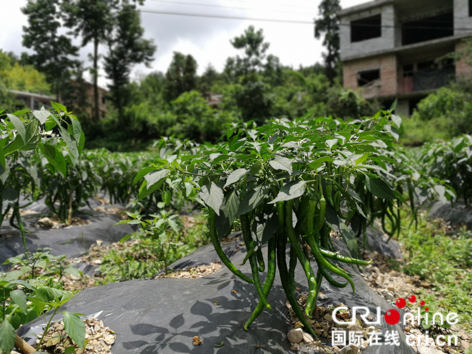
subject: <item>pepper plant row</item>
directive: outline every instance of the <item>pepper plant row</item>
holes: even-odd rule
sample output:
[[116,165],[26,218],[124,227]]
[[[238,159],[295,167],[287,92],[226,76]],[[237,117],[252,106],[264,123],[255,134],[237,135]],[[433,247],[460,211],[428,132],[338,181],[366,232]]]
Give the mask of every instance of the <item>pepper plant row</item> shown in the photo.
[[[393,154],[401,119],[387,111],[381,111],[373,118],[344,122],[333,119],[305,117],[294,121],[279,119],[261,127],[249,124],[234,126],[226,133],[228,141],[214,146],[204,145],[196,151],[184,150],[177,154],[168,155],[153,166],[143,169],[134,180],[144,179],[140,188],[140,197],[159,189],[166,196],[178,193],[203,204],[208,210],[208,220],[211,240],[222,262],[239,278],[254,285],[259,297],[257,308],[245,325],[246,330],[264,308],[271,309],[267,299],[277,268],[288,300],[296,314],[307,330],[311,329],[296,300],[294,275],[296,264],[300,263],[306,275],[309,291],[305,313],[309,318],[316,306],[316,300],[323,278],[335,287],[350,286],[355,290],[351,276],[337,262],[364,265],[370,263],[359,259],[356,237],[365,237],[366,228],[379,216],[382,220],[383,227],[393,236],[400,228],[399,208],[405,201],[402,189],[415,191],[416,182],[404,176],[400,178],[393,174],[396,161]],[[248,261],[251,268],[251,275],[242,273],[224,254],[220,241],[230,233],[238,219],[241,226],[247,253],[244,263]],[[335,254],[330,236],[331,231],[341,234],[351,253],[350,258]],[[315,273],[310,262],[312,256],[319,267]],[[260,273],[267,269],[267,276],[263,284],[260,278]],[[262,252],[265,243],[267,247],[266,265]],[[287,261],[287,242],[289,246],[289,257]],[[340,283],[335,276],[345,280]]]
[[[20,217],[20,210],[37,199],[46,182],[44,176],[51,175],[67,176],[68,170],[73,170],[80,162],[80,155],[84,145],[84,135],[79,122],[61,104],[53,103],[53,111],[42,110],[34,111],[25,110],[6,115],[0,122],[0,205],[1,209],[0,224],[9,215],[11,225],[19,229],[21,233],[25,250],[27,251],[26,232]],[[25,266],[20,269],[4,274],[0,274],[0,301],[2,305],[0,312],[0,352],[9,353],[15,345],[26,344],[14,333],[20,326],[43,314],[50,309],[56,314],[60,306],[70,298],[71,294],[54,288],[43,279],[34,278],[34,272],[31,267]],[[85,327],[77,314],[63,312],[65,331],[84,349]]]

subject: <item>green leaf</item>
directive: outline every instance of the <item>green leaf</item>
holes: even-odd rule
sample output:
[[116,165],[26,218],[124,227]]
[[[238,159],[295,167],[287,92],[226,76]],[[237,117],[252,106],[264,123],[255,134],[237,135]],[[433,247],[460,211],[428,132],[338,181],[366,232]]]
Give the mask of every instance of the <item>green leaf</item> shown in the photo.
[[74,138],[76,141],[80,141],[81,136],[82,134],[82,130],[80,122],[74,117],[72,117],[70,118],[71,122],[71,127],[72,132],[71,133]]
[[0,164],[3,168],[4,169],[5,169],[6,163],[5,156],[3,148],[0,147]]
[[26,136],[22,150],[34,150],[37,144],[40,140],[39,129],[39,125],[38,121],[34,120],[32,121],[26,125]]
[[45,129],[46,131],[50,131],[55,127],[56,127],[58,123],[57,122],[54,118],[53,120],[53,116],[51,114],[50,119],[47,120],[45,124]]
[[21,270],[13,270],[15,271],[8,272],[4,279],[6,281],[11,281],[16,280],[24,274]]
[[139,171],[134,178],[133,183],[134,184],[136,183],[143,178],[143,177],[151,172],[156,170],[156,168],[152,166],[145,168]]
[[0,349],[5,353],[10,353],[14,347],[14,343],[16,336],[15,331],[13,327],[10,323],[10,322],[5,320],[0,326]]
[[325,156],[320,158],[319,158],[310,163],[308,166],[313,169],[316,170],[325,162],[333,162],[335,159],[331,157],[327,156]]
[[78,146],[78,142],[76,143],[72,138],[68,131],[65,129],[60,125],[59,126],[59,131],[62,138],[71,154],[70,156],[74,165],[77,163],[79,156]]
[[367,154],[365,154],[363,155],[357,159],[355,161],[356,165],[362,164],[364,162],[369,158],[369,155]]
[[275,159],[270,161],[269,163],[272,167],[273,168],[277,170],[284,170],[288,172],[290,175],[293,171],[292,165],[293,161],[294,160],[285,157],[279,156],[278,155]]
[[65,112],[67,112],[67,110],[65,106],[57,102],[55,102],[51,101],[51,104],[55,110],[59,113],[62,111]]
[[200,199],[208,206],[212,208],[218,216],[220,213],[220,208],[222,204],[224,196],[223,191],[220,187],[213,182],[211,182],[209,186],[207,185],[202,186],[201,190],[199,194]]
[[74,346],[70,346],[66,348],[65,349],[64,354],[74,354],[75,352],[75,348]]
[[243,168],[233,171],[229,176],[223,188],[224,189],[228,186],[239,181],[243,176],[247,175],[249,171]]
[[190,182],[186,182],[184,183],[185,187],[185,193],[186,197],[188,197],[192,194],[194,187],[194,185]]
[[399,116],[392,114],[391,118],[393,122],[397,127],[397,128],[401,128],[402,118]]
[[50,115],[51,117],[51,113],[48,110],[44,109],[40,109],[42,110],[37,110],[33,111],[33,114],[36,119],[41,123],[39,124],[44,124],[47,120]]
[[13,112],[13,115],[18,116],[31,112],[29,109],[23,109],[21,110],[20,110]]
[[22,137],[23,141],[26,141],[26,131],[25,127],[23,123],[19,118],[14,115],[10,114],[7,114],[8,117],[10,121],[18,132],[21,137]]
[[6,156],[20,149],[25,145],[24,142],[23,138],[19,135],[17,135],[15,139],[9,144],[5,147],[3,152],[5,156]]
[[43,302],[48,303],[61,299],[64,294],[64,292],[58,289],[51,288],[47,287],[43,287],[36,290],[36,294],[38,298],[42,300]]
[[83,131],[82,130],[81,134],[78,147],[79,152],[82,152],[84,148],[85,144],[85,135]]
[[161,179],[161,181],[148,188],[147,187],[147,182],[145,181],[143,181],[141,187],[140,186],[140,191],[138,195],[138,200],[143,200],[141,199],[145,198],[157,190],[161,187],[164,181],[164,179]]
[[0,166],[0,179],[4,184],[10,174],[10,168],[8,163],[7,162],[5,166]]
[[67,164],[64,157],[60,151],[56,147],[46,143],[47,144],[40,144],[39,146],[43,154],[47,159],[50,164],[65,177],[66,177],[67,171]]
[[337,143],[338,143],[338,139],[328,139],[330,140],[326,140],[325,143],[330,150],[331,150],[333,146]]
[[74,342],[81,348],[85,348],[85,325],[83,321],[79,317],[77,314],[65,311],[61,313],[65,314],[63,318],[65,332],[69,335]]
[[223,238],[227,236],[230,232],[238,211],[240,203],[239,197],[236,191],[233,191],[225,198],[221,207],[221,213],[215,217],[215,222],[218,234],[218,237]]
[[168,169],[165,169],[161,170],[157,170],[159,171],[149,173],[144,177],[147,183],[147,187],[148,189],[153,185],[160,182],[161,181],[169,174],[170,170]]
[[369,191],[375,196],[382,199],[387,199],[392,200],[397,198],[393,191],[384,181],[379,178],[372,178],[368,176],[366,176],[366,186]]
[[253,210],[263,202],[269,193],[269,187],[265,185],[263,186],[258,186],[251,190],[246,193],[240,203],[238,211],[236,217],[247,213]]
[[44,311],[46,304],[43,300],[38,297],[30,297],[29,299],[32,303],[37,313],[40,314]]
[[14,303],[18,305],[22,312],[26,314],[27,312],[27,299],[25,293],[21,290],[14,290],[10,292],[10,296]]
[[345,224],[346,223],[340,223],[340,230],[339,230],[348,249],[352,257],[358,259],[359,257],[358,243],[357,243],[354,232],[348,228]]
[[1,195],[4,200],[12,201],[16,201],[19,197],[19,192],[11,187],[9,186],[8,186],[2,191]]
[[65,273],[70,274],[77,277],[81,277],[81,273],[78,268],[73,267],[69,267],[64,270]]
[[399,137],[399,133],[397,129],[388,124],[384,126],[384,129],[388,132],[389,132],[392,137],[394,137],[398,142]]
[[301,196],[305,193],[306,187],[306,182],[304,181],[293,181],[284,185],[279,192],[276,198],[270,202],[269,203],[269,204],[273,204],[280,201],[286,201],[291,200],[297,198]]

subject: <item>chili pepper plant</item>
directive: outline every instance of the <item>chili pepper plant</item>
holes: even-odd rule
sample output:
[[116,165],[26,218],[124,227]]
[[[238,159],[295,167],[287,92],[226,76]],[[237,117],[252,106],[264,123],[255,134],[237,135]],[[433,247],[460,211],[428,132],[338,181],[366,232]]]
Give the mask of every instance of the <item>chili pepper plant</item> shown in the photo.
[[[26,233],[18,210],[24,206],[20,204],[20,195],[26,196],[27,204],[32,202],[40,195],[43,179],[43,174],[38,166],[42,164],[51,173],[59,173],[66,177],[68,168],[77,164],[84,142],[84,136],[79,122],[62,105],[52,102],[53,110],[21,111],[4,115],[0,123],[0,206],[2,210],[0,225],[10,209],[13,210],[10,220],[11,224],[20,229],[25,250],[29,256],[26,241]],[[8,353],[14,348],[14,343],[18,338],[15,333],[15,329],[42,314],[45,309],[52,309],[56,313],[61,305],[70,298],[70,294],[47,286],[45,281],[34,279],[28,279],[27,274],[33,270],[30,266],[24,266],[20,269],[4,274],[0,274],[0,301],[1,305],[0,316],[0,352]],[[65,329],[80,346],[84,347],[85,328],[78,315],[64,312]],[[27,299],[32,302],[34,309],[28,305]],[[6,208],[2,209],[6,200]]]
[[[162,158],[159,163],[137,175],[137,179],[145,177],[141,187],[141,196],[155,190],[175,192],[182,189],[187,197],[201,202],[208,210],[208,221],[211,240],[222,262],[232,272],[243,280],[254,285],[259,297],[258,305],[244,326],[246,330],[262,311],[272,307],[267,300],[277,269],[286,295],[296,315],[308,331],[315,336],[305,316],[312,317],[321,283],[324,279],[337,288],[349,286],[356,292],[351,276],[334,261],[366,266],[370,262],[359,259],[356,237],[362,237],[367,227],[380,212],[398,216],[397,208],[405,201],[401,191],[401,185],[389,171],[394,160],[383,152],[392,149],[402,120],[388,111],[381,111],[375,117],[346,122],[333,119],[305,117],[294,121],[279,118],[260,128],[250,123],[232,127],[226,134],[227,141],[214,146],[204,145],[198,151],[186,152]],[[244,261],[250,264],[251,274],[243,274],[224,254],[220,241],[228,235],[237,221],[241,224],[247,254]],[[294,275],[296,263],[301,264],[305,273],[309,290],[307,303],[303,314],[296,297]],[[341,234],[351,253],[351,257],[343,257],[334,252],[330,236],[333,231]],[[310,257],[314,258],[318,266],[316,273],[310,262]],[[262,272],[268,272],[263,284],[260,276]],[[400,225],[397,218],[393,232]],[[267,265],[262,251],[267,252]],[[287,258],[288,245],[290,250]]]

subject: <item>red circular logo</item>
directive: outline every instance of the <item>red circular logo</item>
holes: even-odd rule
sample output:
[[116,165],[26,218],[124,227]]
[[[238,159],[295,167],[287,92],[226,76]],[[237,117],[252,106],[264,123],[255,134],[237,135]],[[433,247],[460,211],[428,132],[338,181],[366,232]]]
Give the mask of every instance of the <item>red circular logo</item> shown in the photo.
[[424,306],[425,305],[425,301],[420,301],[420,306]]
[[427,307],[424,309],[427,313],[429,310],[429,308]]
[[408,297],[408,299],[410,303],[414,303],[416,300],[416,296],[412,295]]
[[387,311],[384,316],[385,320],[389,325],[393,325],[397,324],[400,320],[400,316],[399,312],[394,309],[391,309]]
[[402,307],[403,309],[406,305],[406,302],[404,298],[398,298],[396,301],[396,306],[401,309]]

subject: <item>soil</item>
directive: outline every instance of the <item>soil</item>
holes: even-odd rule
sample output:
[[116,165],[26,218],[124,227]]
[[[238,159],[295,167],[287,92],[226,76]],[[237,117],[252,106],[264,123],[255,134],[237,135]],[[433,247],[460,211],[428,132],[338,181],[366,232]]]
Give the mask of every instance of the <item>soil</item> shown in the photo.
[[[71,346],[75,347],[74,354],[81,354],[85,353],[92,354],[106,354],[111,353],[111,348],[116,338],[115,332],[104,325],[103,321],[93,318],[89,318],[83,321],[85,326],[86,332],[85,340],[86,344],[85,350],[77,346],[64,330],[64,325],[63,321],[59,321],[52,324],[46,334],[44,334],[43,345],[43,350],[46,350],[48,353],[61,354],[65,353],[65,349]],[[40,337],[36,341],[36,345],[38,345],[43,334],[44,333],[40,333]]]

